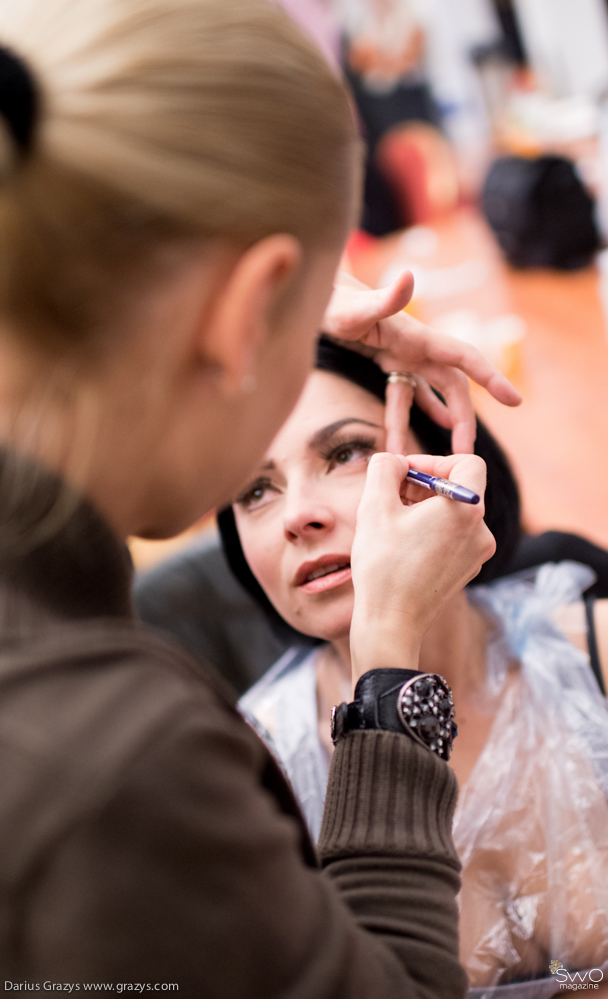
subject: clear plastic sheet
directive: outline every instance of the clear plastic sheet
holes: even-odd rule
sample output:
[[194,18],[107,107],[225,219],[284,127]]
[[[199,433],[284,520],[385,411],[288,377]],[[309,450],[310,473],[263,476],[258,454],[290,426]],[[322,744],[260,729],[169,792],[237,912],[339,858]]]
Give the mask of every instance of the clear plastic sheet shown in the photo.
[[318,840],[322,821],[324,802],[329,770],[329,759],[319,738],[316,689],[316,672],[317,650],[291,648],[277,662],[239,701],[239,709],[274,754],[292,784],[314,841]]
[[518,577],[473,590],[470,598],[496,626],[488,648],[488,697],[495,705],[496,715],[487,743],[461,794],[454,824],[454,840],[464,868],[461,901],[461,955],[474,990],[490,994],[493,986],[536,977],[525,986],[511,985],[502,994],[546,996],[559,991],[559,983],[549,975],[549,961],[556,958],[570,971],[605,967],[608,960],[608,709],[594,679],[587,656],[568,642],[551,617],[557,607],[579,600],[582,591],[594,581],[591,570],[574,562],[544,565],[533,581]]

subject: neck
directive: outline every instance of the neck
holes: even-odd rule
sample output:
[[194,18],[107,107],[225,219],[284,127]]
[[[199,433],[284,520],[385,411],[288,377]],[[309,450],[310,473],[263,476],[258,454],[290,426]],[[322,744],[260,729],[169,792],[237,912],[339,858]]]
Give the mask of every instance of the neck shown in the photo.
[[443,677],[452,689],[455,699],[469,694],[483,682],[486,670],[487,625],[485,619],[468,601],[465,591],[461,591],[452,598],[424,637],[421,645],[419,667],[422,672],[437,673]]
[[351,678],[351,667],[350,638],[348,634],[330,643],[329,648],[331,651],[333,660],[336,668],[343,677],[350,682]]

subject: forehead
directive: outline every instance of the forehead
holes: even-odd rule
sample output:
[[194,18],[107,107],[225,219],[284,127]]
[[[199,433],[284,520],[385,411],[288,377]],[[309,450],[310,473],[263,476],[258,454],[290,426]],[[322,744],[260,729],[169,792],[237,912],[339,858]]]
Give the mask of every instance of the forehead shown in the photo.
[[267,456],[271,457],[299,445],[305,444],[307,440],[319,430],[338,420],[349,417],[359,418],[383,426],[385,405],[375,396],[344,378],[328,372],[315,370],[309,376],[294,410],[277,435],[268,449]]

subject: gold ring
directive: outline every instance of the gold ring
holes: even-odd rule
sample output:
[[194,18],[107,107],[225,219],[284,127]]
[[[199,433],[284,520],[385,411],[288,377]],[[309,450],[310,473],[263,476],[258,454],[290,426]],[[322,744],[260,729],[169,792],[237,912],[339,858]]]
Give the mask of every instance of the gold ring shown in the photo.
[[387,381],[390,384],[394,384],[399,383],[408,385],[415,390],[417,386],[417,381],[416,376],[409,372],[399,371],[394,371],[389,373]]

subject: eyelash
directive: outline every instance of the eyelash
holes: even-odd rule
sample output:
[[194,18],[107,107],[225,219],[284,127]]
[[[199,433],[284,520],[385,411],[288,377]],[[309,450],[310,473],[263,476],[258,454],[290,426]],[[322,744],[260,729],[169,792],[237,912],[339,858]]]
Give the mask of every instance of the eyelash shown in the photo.
[[324,451],[321,452],[321,457],[328,462],[334,458],[341,452],[349,449],[362,451],[367,454],[370,455],[376,451],[377,447],[375,439],[368,437],[357,437],[355,438],[350,437],[336,441]]
[[235,503],[248,509],[251,505],[253,501],[252,497],[254,492],[261,488],[267,489],[273,487],[271,480],[267,478],[260,478],[251,484],[243,493],[239,495],[235,501]]
[[[349,449],[362,451],[369,456],[377,450],[376,439],[361,437],[355,438],[346,438],[337,441],[319,453],[323,460],[330,462],[341,452]],[[272,481],[267,478],[260,478],[255,481],[241,494],[236,498],[235,503],[242,506],[246,509],[250,508],[253,502],[253,493],[259,489],[274,489]]]

